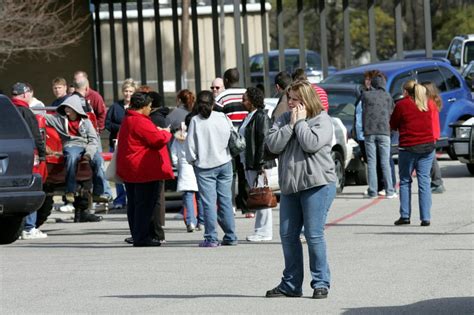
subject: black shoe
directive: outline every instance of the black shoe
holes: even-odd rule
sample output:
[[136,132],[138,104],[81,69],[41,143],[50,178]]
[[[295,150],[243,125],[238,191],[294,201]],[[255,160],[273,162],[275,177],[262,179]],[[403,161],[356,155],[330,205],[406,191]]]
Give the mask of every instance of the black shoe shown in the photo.
[[328,289],[323,287],[324,288],[318,288],[314,289],[313,295],[312,298],[315,299],[323,299],[327,298],[328,294]]
[[426,220],[422,220],[420,225],[423,226],[430,226],[430,221]]
[[103,220],[103,218],[102,216],[98,216],[94,214],[86,213],[82,213],[79,218],[79,222],[99,222]]
[[399,218],[398,220],[393,223],[396,225],[401,225],[410,224],[410,219],[404,218]]
[[301,294],[296,294],[298,295],[285,293],[280,290],[279,287],[276,287],[266,292],[266,297],[270,298],[277,297],[300,297],[303,295]]
[[151,239],[147,241],[146,242],[137,244],[135,243],[132,245],[135,247],[152,247],[161,246],[162,243],[157,239]]
[[124,239],[124,243],[125,242],[129,244],[133,244],[133,237],[128,237]]
[[236,240],[233,241],[229,240],[223,240],[221,243],[222,246],[234,246],[238,245],[238,241]]

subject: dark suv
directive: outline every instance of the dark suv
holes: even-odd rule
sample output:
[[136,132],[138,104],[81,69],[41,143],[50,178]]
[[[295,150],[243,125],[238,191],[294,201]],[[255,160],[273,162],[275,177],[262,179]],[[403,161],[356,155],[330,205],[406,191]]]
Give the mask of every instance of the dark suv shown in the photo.
[[42,204],[45,198],[45,194],[42,190],[42,177],[38,174],[33,174],[33,168],[35,163],[39,163],[38,157],[35,153],[33,138],[28,126],[10,100],[5,95],[0,95],[0,244],[8,244],[14,242],[19,236],[22,230],[24,222],[24,217],[30,213],[37,210]]

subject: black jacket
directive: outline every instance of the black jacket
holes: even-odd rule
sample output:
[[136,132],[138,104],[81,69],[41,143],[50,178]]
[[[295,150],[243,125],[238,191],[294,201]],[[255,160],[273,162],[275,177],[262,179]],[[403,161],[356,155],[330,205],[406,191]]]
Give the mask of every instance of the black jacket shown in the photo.
[[106,116],[105,124],[105,128],[110,132],[109,139],[109,146],[112,147],[114,146],[113,140],[116,139],[123,119],[125,116],[124,100],[120,100],[112,105],[108,110]]
[[150,114],[150,118],[155,125],[161,128],[165,128],[167,127],[166,122],[166,118],[169,113],[169,108],[165,107],[160,107],[160,108],[152,110],[152,112]]
[[274,160],[268,161],[264,161],[264,152],[265,138],[271,126],[271,120],[262,108],[256,111],[245,128],[245,138],[246,142],[245,157],[245,169],[250,170],[261,170],[264,168],[268,169],[274,167],[276,164]]

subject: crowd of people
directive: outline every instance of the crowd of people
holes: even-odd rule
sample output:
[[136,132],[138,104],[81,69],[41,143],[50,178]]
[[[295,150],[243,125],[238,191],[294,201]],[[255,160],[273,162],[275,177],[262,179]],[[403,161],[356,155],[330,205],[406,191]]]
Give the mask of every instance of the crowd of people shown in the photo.
[[[41,112],[42,103],[33,97],[33,88],[27,83],[17,83],[11,88],[12,99],[32,131],[40,160],[44,161],[48,151],[33,112],[44,115],[48,125],[56,129],[62,140],[66,171],[66,189],[64,199],[67,205],[73,204],[76,196],[76,169],[79,158],[89,160],[93,171],[93,195],[95,201],[112,202],[114,208],[126,208],[130,234],[124,241],[136,247],[160,246],[165,242],[164,223],[164,182],[174,178],[173,165],[178,169],[177,190],[182,193],[183,221],[188,232],[203,231],[202,247],[235,246],[238,242],[234,216],[237,208],[248,218],[255,218],[254,232],[245,239],[250,242],[265,242],[273,239],[272,208],[248,209],[247,202],[249,186],[264,187],[278,159],[279,186],[281,190],[279,224],[285,266],[280,284],[266,293],[267,297],[296,297],[302,295],[303,261],[302,232],[308,247],[313,298],[326,298],[330,287],[330,275],[324,231],[327,215],[336,194],[336,174],[331,152],[334,130],[328,111],[330,106],[326,92],[315,84],[310,84],[301,68],[292,73],[280,72],[274,82],[280,98],[270,117],[265,107],[263,91],[257,87],[240,88],[238,69],[226,70],[223,77],[213,80],[209,90],[199,91],[196,95],[188,89],[177,92],[177,106],[172,111],[162,103],[160,95],[148,86],[140,86],[132,79],[125,79],[122,85],[123,98],[110,106],[108,111],[100,94],[90,88],[86,72],[75,72],[71,92],[64,78],[55,78],[52,82],[52,89],[56,99],[51,105],[57,108],[55,115]],[[368,167],[368,187],[364,197],[373,198],[400,199],[400,216],[395,225],[411,224],[411,187],[414,171],[417,176],[421,226],[430,226],[431,193],[442,193],[444,188],[435,153],[435,143],[439,136],[439,113],[442,104],[435,87],[429,82],[420,83],[410,80],[403,85],[403,98],[395,103],[386,89],[385,75],[378,70],[365,72],[365,90],[356,108],[353,134],[360,146]],[[105,180],[100,135],[105,128],[109,131],[109,152],[116,152],[116,172],[123,182],[115,184],[116,196],[113,200],[109,183]],[[48,236],[35,226],[35,212],[27,217],[22,239],[44,238]],[[399,196],[391,149],[392,132],[399,132]],[[228,148],[232,132],[238,132],[246,144],[245,149],[233,156]],[[97,122],[94,127],[87,112],[94,112]],[[219,238],[217,224],[225,234]]]

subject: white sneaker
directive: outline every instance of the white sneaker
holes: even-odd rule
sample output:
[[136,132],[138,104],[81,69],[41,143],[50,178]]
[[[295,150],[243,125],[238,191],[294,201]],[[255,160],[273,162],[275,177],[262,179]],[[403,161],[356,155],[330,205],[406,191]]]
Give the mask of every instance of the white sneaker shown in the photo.
[[33,228],[29,231],[22,231],[21,238],[22,240],[39,239],[47,238],[47,234],[45,233],[44,233],[38,229],[34,228]]
[[271,241],[272,239],[272,237],[267,237],[259,235],[250,235],[246,237],[246,240],[250,242],[258,242]]
[[384,197],[387,199],[394,199],[398,197],[398,194],[396,193],[391,194],[393,195],[388,195]]
[[378,192],[378,195],[381,196],[385,196],[386,194],[385,190],[382,190]]
[[64,205],[60,207],[59,206],[59,211],[65,213],[72,213],[75,209],[72,203],[68,203]]

